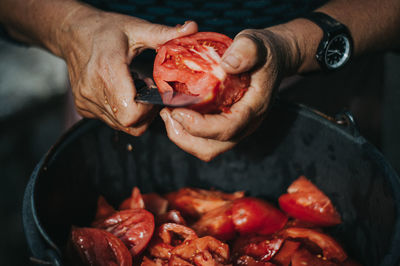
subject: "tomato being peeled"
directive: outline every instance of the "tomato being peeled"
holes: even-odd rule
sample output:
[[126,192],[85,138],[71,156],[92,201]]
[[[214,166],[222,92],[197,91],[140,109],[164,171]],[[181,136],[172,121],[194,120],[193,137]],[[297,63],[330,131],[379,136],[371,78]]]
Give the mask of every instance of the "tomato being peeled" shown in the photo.
[[155,61],[153,74],[155,82],[162,96],[164,103],[170,103],[175,93],[180,93],[196,97],[196,103],[188,107],[203,113],[212,113],[229,110],[229,107],[240,99],[244,94],[250,83],[250,77],[248,73],[236,75],[227,74],[220,65],[221,59],[224,53],[232,43],[232,39],[222,34],[211,32],[199,32],[191,35],[174,39],[160,46]]

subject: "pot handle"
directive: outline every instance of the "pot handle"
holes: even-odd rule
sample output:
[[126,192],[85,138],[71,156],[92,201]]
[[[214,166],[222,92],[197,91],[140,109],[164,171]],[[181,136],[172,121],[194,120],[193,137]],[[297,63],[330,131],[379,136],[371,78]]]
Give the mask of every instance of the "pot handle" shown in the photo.
[[346,110],[345,110],[341,112],[337,114],[336,114],[333,120],[337,125],[341,126],[350,134],[354,137],[358,137],[360,136],[360,132],[358,127],[353,116],[350,111]]

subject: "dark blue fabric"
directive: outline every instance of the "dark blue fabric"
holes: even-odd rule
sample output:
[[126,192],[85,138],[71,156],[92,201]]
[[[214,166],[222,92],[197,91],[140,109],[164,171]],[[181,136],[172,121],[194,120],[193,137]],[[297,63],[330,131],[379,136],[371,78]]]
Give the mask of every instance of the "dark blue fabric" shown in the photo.
[[173,26],[177,24],[182,24],[187,20],[194,20],[199,23],[200,31],[214,31],[226,34],[231,37],[233,37],[242,30],[248,28],[263,28],[281,23],[303,15],[317,8],[327,1],[325,0],[252,0],[248,1],[242,0],[218,1],[194,0],[120,0],[116,1],[98,0],[86,0],[85,2],[101,9],[130,15],[144,19],[154,23],[158,23]]

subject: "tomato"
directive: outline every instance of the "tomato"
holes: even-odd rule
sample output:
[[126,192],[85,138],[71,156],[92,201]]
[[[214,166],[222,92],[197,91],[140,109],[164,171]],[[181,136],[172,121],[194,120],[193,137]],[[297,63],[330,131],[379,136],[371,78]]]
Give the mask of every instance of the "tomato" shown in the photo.
[[280,249],[284,240],[283,238],[275,238],[271,236],[242,236],[235,240],[233,247],[232,254],[235,260],[238,261],[243,260],[243,256],[248,256],[252,258],[257,262],[266,262],[271,260],[271,259]]
[[159,227],[158,234],[164,243],[166,243],[175,246],[183,242],[198,238],[198,237],[194,230],[186,226],[178,224],[172,223],[166,223]]
[[103,196],[99,196],[97,204],[97,211],[95,217],[95,221],[103,219],[111,215],[116,212],[114,208],[109,204]]
[[153,74],[155,82],[163,98],[164,103],[170,103],[173,92],[177,92],[197,97],[199,101],[190,107],[203,113],[210,112],[227,111],[231,105],[239,100],[243,95],[247,89],[250,83],[250,77],[248,73],[236,75],[227,74],[220,65],[222,55],[232,43],[232,39],[222,34],[211,32],[199,32],[191,35],[174,39],[164,44],[158,48],[154,64],[154,69]]
[[149,242],[153,234],[155,225],[154,222],[154,216],[149,212],[143,209],[135,208],[137,209],[124,210],[117,212],[111,216],[103,220],[96,221],[93,225],[94,227],[106,230],[106,231],[110,232],[122,240],[122,242],[126,245],[133,256],[134,256],[142,252]]
[[288,219],[286,215],[269,203],[265,201],[255,198],[249,197],[244,198],[240,199],[234,201],[232,209],[232,216],[233,222],[237,231],[241,234],[250,234],[255,233],[263,235],[271,234],[278,231],[284,227]]
[[318,256],[312,254],[308,251],[305,249],[298,249],[293,255],[291,261],[291,265],[294,266],[314,265],[319,266],[336,266],[340,264],[338,264],[331,261],[325,260]]
[[163,224],[164,223],[173,223],[185,225],[186,223],[186,222],[182,216],[179,211],[175,210],[171,210],[159,216],[156,216],[156,224],[159,225]]
[[161,215],[166,213],[168,205],[168,201],[167,200],[156,193],[149,193],[147,194],[143,194],[142,196],[144,203],[145,208],[149,211],[155,215]]
[[341,223],[341,218],[339,214],[333,206],[329,198],[313,184],[303,176],[301,176],[289,186],[287,194],[284,194],[279,197],[279,204],[282,210],[283,210],[289,215],[300,220],[312,223],[319,226],[333,226]]
[[72,228],[71,234],[68,245],[68,256],[71,261],[71,265],[85,265],[114,266],[120,265],[123,266],[132,266],[132,257],[126,246],[122,242],[122,241],[109,232],[100,229],[92,228]]
[[144,203],[140,190],[136,187],[135,186],[132,190],[131,197],[130,197],[126,199],[120,204],[119,209],[122,210],[128,209],[143,208],[145,207]]
[[207,190],[191,188],[183,188],[177,191],[169,193],[165,196],[172,208],[179,210],[184,216],[199,217],[210,210],[215,209],[235,199],[244,197],[244,192],[236,192],[232,194],[224,193],[220,191],[212,190]]
[[285,240],[282,246],[279,250],[277,254],[273,257],[272,261],[275,263],[276,263],[281,266],[289,266],[292,257],[295,251],[299,248],[300,244],[299,242],[295,242],[290,240]]
[[171,252],[172,256],[171,255],[170,265],[186,265],[188,264],[173,263],[177,258],[181,259],[187,262],[192,263],[195,265],[213,265],[228,264],[229,256],[229,246],[226,244],[210,236],[206,236],[204,237],[186,241],[180,245],[176,246]]
[[296,239],[300,238],[301,239],[306,239],[314,243],[322,250],[323,256],[327,259],[334,259],[340,262],[346,261],[347,255],[343,249],[338,242],[337,242],[331,237],[321,232],[319,232],[313,229],[305,228],[297,228],[291,227],[293,228],[288,228],[284,230],[283,235],[290,238]]
[[217,238],[221,240],[230,240],[235,237],[236,232],[235,227],[232,220],[232,203],[226,203],[226,204],[218,208],[212,210],[203,215],[192,227],[200,236],[210,235]]

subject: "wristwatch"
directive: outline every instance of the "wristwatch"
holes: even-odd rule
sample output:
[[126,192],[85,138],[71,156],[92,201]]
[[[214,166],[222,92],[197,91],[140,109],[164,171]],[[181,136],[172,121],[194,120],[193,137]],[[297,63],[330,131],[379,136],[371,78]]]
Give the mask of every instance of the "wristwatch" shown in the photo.
[[316,58],[322,69],[326,71],[332,71],[341,68],[347,64],[352,56],[353,48],[353,41],[350,32],[347,27],[326,14],[319,12],[312,12],[302,18],[310,20],[321,28],[323,32],[323,37],[317,49]]

